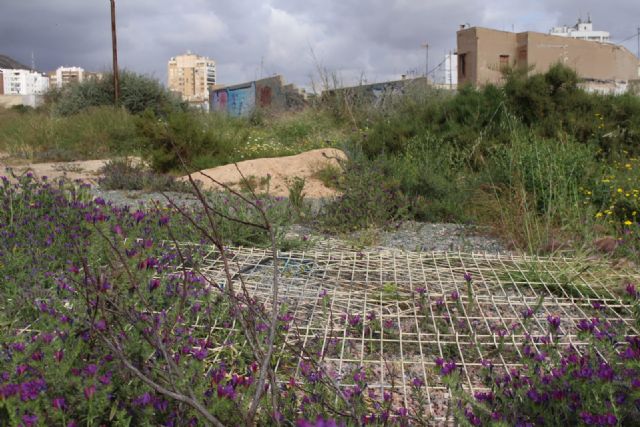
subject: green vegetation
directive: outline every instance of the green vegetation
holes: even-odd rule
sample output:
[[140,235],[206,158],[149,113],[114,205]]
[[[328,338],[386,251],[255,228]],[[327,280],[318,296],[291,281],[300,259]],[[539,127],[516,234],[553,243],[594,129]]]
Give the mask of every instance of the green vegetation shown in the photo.
[[[632,255],[639,251],[638,192],[640,188],[640,169],[637,156],[640,151],[640,98],[633,95],[607,96],[587,93],[580,88],[575,73],[561,66],[555,66],[545,74],[527,77],[522,71],[514,70],[507,73],[505,86],[501,88],[490,85],[480,89],[464,87],[455,95],[434,91],[416,90],[376,108],[344,105],[343,117],[355,120],[360,132],[351,141],[351,156],[362,169],[379,171],[378,177],[368,177],[372,189],[387,185],[403,196],[405,205],[398,206],[394,213],[406,212],[406,217],[427,221],[473,222],[492,226],[512,245],[531,252],[546,252],[557,246],[572,245],[579,249],[598,235],[613,235],[622,239],[618,249],[619,254]],[[359,203],[368,214],[360,212],[352,217],[344,216],[334,223],[344,230],[384,223],[390,216],[380,212],[389,205]],[[345,194],[345,207],[360,189],[357,179],[346,176],[340,179],[340,186]],[[352,168],[353,174],[363,174],[356,168]]]
[[[14,182],[4,176],[0,181],[0,425],[197,425],[207,422],[220,425],[377,425],[428,425],[424,377],[405,377],[404,400],[394,382],[381,393],[368,386],[380,373],[355,365],[340,372],[341,388],[333,384],[335,366],[322,366],[323,355],[356,351],[371,362],[396,352],[390,367],[402,356],[395,342],[378,349],[372,337],[403,335],[402,319],[376,318],[375,311],[330,313],[331,330],[322,342],[309,335],[295,337],[298,320],[305,312],[287,302],[270,305],[252,281],[241,280],[244,272],[257,278],[279,259],[276,249],[299,249],[307,239],[285,241],[284,227],[308,217],[303,178],[289,181],[289,200],[228,192],[203,195],[196,186],[200,207],[120,206],[90,195],[84,185],[23,175]],[[325,206],[314,222],[330,232],[359,231],[361,241],[375,238],[376,226],[389,226],[405,218],[433,221],[475,222],[492,226],[515,245],[531,252],[550,251],[552,237],[579,247],[598,235],[618,236],[617,255],[637,258],[640,251],[638,212],[640,205],[640,98],[591,95],[579,89],[576,75],[557,66],[544,75],[529,77],[515,70],[507,74],[504,88],[461,89],[457,94],[416,90],[377,106],[342,96],[299,113],[268,117],[263,111],[244,120],[187,110],[156,83],[130,74],[121,107],[110,107],[108,82],[88,82],[51,95],[49,103],[40,109],[13,109],[0,112],[0,149],[32,161],[140,155],[154,167],[151,172],[128,160],[113,160],[105,166],[103,188],[182,189],[171,173],[260,156],[290,154],[326,145],[345,145],[350,160],[317,171],[316,176],[342,191]],[[527,337],[514,348],[524,365],[506,374],[484,359],[479,377],[491,391],[465,395],[454,355],[463,354],[459,345],[445,343],[434,363],[451,392],[451,414],[462,424],[553,424],[626,425],[638,418],[640,340],[624,327],[599,315],[622,306],[611,300],[600,303],[593,289],[577,282],[574,271],[554,273],[550,292],[566,297],[591,297],[592,308],[580,322],[547,312],[547,327],[541,317],[544,296],[507,330],[494,330],[501,342],[482,356],[505,352],[505,335]],[[454,289],[449,303],[418,287],[419,309],[435,313],[434,336],[449,335],[458,314],[480,308],[469,272],[465,274],[467,306]],[[515,284],[543,285],[550,273],[534,266],[506,273]],[[407,312],[398,283],[385,282],[379,298]],[[559,334],[575,326],[585,347],[559,347]],[[231,253],[230,246],[274,247],[269,257]],[[639,323],[640,292],[628,282],[625,297]],[[288,260],[281,275],[300,269],[316,269],[315,265]],[[255,190],[270,183],[249,175],[242,190]],[[346,348],[350,338],[369,336],[370,346]],[[278,294],[278,269],[273,269],[273,301],[288,300]],[[524,326],[535,318],[540,336],[531,336]],[[331,297],[318,288],[326,316]],[[410,351],[430,357],[428,344]],[[224,271],[222,276],[211,275],[211,262]],[[212,244],[215,251],[196,243]]]
[[638,217],[640,182],[640,99],[634,95],[608,96],[587,93],[580,88],[576,74],[558,64],[545,74],[528,76],[521,70],[506,71],[504,87],[460,88],[457,94],[421,87],[411,88],[402,96],[390,97],[377,105],[365,97],[348,96],[348,92],[334,94],[299,112],[279,113],[259,110],[246,119],[188,110],[153,80],[130,73],[124,73],[122,109],[108,106],[111,96],[109,79],[85,83],[52,93],[47,104],[39,109],[0,110],[0,149],[14,156],[38,161],[71,160],[131,155],[144,157],[156,172],[175,174],[253,158],[290,155],[315,148],[334,146],[345,148],[351,159],[340,168],[319,169],[315,176],[343,194],[329,204],[317,219],[317,224],[328,230],[338,232],[381,226],[405,218],[427,221],[468,222],[492,226],[510,245],[532,252],[547,252],[559,247],[581,248],[598,236],[612,235],[622,239],[617,247],[618,254],[632,257],[640,246],[638,235]]
[[121,77],[121,100],[119,108],[113,108],[113,85],[109,75],[98,81],[91,80],[49,92],[45,105],[36,109],[24,108],[0,109],[0,150],[14,157],[37,162],[96,159],[117,156],[142,156],[157,172],[183,173],[187,170],[196,170],[248,159],[292,155],[311,149],[337,145],[345,141],[344,131],[325,111],[311,110],[288,114],[256,113],[248,118],[235,118],[220,114],[209,114],[189,109],[153,79],[125,71]]

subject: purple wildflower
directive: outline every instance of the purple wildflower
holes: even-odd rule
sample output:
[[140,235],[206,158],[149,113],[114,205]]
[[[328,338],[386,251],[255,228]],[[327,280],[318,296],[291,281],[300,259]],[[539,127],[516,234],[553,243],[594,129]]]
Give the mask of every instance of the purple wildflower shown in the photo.
[[149,285],[149,291],[153,291],[159,287],[160,285],[160,280],[156,278],[152,279],[151,278]]
[[530,308],[527,308],[527,309],[521,312],[523,318],[526,319],[532,318],[534,314],[534,310]]
[[27,413],[22,416],[22,420],[25,427],[30,427],[36,425],[38,421],[38,417],[36,415]]
[[52,400],[52,405],[54,409],[60,410],[64,410],[65,406],[66,408],[66,403],[64,398],[62,397],[57,397]]
[[85,387],[84,391],[84,395],[87,400],[91,400],[93,397],[95,393],[96,389],[95,385],[91,385],[87,387]]
[[560,324],[561,321],[559,316],[550,315],[546,317],[551,329],[556,330],[559,328]]
[[145,216],[144,212],[143,212],[139,210],[135,210],[137,211],[133,213],[133,217],[136,222],[137,223],[138,223],[143,220]]
[[627,294],[633,298],[637,298],[638,293],[635,286],[633,284],[629,283],[628,285],[627,283],[626,290]]

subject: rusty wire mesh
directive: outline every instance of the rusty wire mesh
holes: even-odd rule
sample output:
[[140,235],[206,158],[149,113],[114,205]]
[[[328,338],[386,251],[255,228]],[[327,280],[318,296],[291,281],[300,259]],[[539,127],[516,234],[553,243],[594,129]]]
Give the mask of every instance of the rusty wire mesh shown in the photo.
[[[323,356],[324,367],[344,386],[348,386],[356,369],[365,368],[369,387],[378,391],[392,390],[397,402],[406,407],[416,406],[410,386],[416,377],[422,380],[426,402],[421,410],[437,421],[447,418],[448,391],[438,376],[435,361],[436,357],[455,360],[461,368],[462,378],[467,389],[473,392],[483,389],[479,374],[482,360],[490,360],[497,366],[506,369],[520,365],[523,343],[527,337],[548,337],[547,315],[558,315],[561,319],[560,331],[552,337],[561,347],[571,345],[578,349],[585,344],[578,336],[577,322],[596,316],[620,323],[630,335],[637,335],[631,307],[619,297],[627,282],[638,282],[639,274],[633,271],[612,269],[609,265],[591,260],[463,253],[424,253],[384,250],[373,253],[361,253],[341,251],[279,253],[277,263],[281,275],[279,302],[295,317],[287,338],[299,342],[308,353]],[[236,279],[242,276],[250,294],[269,303],[272,293],[274,260],[268,250],[234,248],[227,253]],[[205,254],[202,274],[223,285],[225,278],[219,253],[212,249]],[[283,380],[290,376],[300,376],[301,351],[295,363],[279,363],[278,368]],[[231,328],[217,321],[203,326],[216,329]],[[470,295],[464,278],[464,272],[473,277]],[[533,317],[526,320],[521,313],[539,307]]]

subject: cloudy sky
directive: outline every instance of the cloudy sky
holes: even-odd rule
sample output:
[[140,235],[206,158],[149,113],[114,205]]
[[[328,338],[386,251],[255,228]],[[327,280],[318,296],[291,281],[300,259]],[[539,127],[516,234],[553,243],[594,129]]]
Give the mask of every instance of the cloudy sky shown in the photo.
[[[353,83],[361,79],[371,82],[397,78],[407,72],[423,73],[425,66],[425,41],[429,44],[429,64],[434,66],[443,59],[445,52],[455,49],[455,30],[463,23],[506,30],[547,32],[551,26],[574,23],[579,16],[586,17],[589,12],[596,28],[610,31],[614,41],[619,41],[635,34],[640,23],[640,2],[636,0],[593,1],[589,0],[229,0],[117,0],[119,56],[121,67],[153,76],[165,82],[168,58],[189,50],[212,58],[217,62],[218,82],[227,85],[274,74],[283,74],[286,80],[307,87],[318,78],[318,68],[340,76],[343,83]],[[111,61],[110,15],[108,0],[0,0],[0,53],[30,65],[33,52],[37,70],[48,71],[63,65],[73,65],[96,71],[109,69]],[[623,44],[636,53],[636,41],[634,37]]]

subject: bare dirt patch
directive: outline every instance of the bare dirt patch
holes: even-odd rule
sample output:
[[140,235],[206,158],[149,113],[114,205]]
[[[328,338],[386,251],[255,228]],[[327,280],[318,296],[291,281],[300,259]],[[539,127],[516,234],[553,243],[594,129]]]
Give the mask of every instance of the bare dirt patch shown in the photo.
[[[255,182],[265,184],[268,180],[269,193],[275,196],[288,196],[288,182],[297,177],[305,179],[304,195],[310,198],[330,197],[336,194],[336,190],[328,188],[318,179],[314,177],[315,172],[327,164],[337,166],[339,162],[335,159],[346,159],[346,155],[339,149],[326,148],[313,150],[292,156],[249,160],[240,162],[236,165],[232,164],[204,170],[190,174],[195,180],[202,181],[204,188],[216,190],[221,187],[212,182],[207,176],[225,184],[237,188],[241,188],[242,176]],[[178,179],[187,180],[189,176],[185,176]],[[265,190],[264,185],[258,189]]]
[[[45,176],[50,179],[63,178],[74,180],[79,180],[93,184],[97,184],[101,174],[101,170],[110,159],[89,160],[68,162],[29,163],[22,160],[4,156],[0,152],[0,174],[10,175],[5,172],[7,168],[11,170],[15,176],[20,176],[30,172],[35,176],[41,178]],[[135,165],[142,160],[138,158],[131,158]]]

